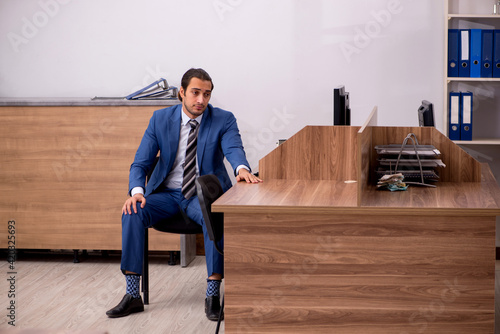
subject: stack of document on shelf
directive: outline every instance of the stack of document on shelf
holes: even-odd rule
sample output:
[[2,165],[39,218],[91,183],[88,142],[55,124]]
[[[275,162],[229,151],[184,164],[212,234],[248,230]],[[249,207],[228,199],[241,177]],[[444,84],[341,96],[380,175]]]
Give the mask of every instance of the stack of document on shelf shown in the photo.
[[473,124],[473,92],[455,92],[453,91],[449,93],[448,128],[448,135],[451,140],[457,140],[470,141],[472,140]]
[[390,175],[399,173],[403,175],[406,180],[420,182],[423,178],[427,181],[437,181],[439,178],[438,169],[446,167],[440,157],[441,152],[432,145],[408,145],[393,144],[389,145],[379,145],[375,147],[378,157],[378,165],[376,171],[377,178],[379,179],[385,175]]
[[116,100],[120,99],[135,100],[163,100],[167,99],[170,100],[177,99],[177,95],[178,91],[177,87],[169,86],[166,79],[160,78],[160,79],[135,92],[124,97],[123,96],[117,97],[103,97],[95,96],[92,100]]
[[127,100],[160,99],[173,99],[177,98],[177,87],[169,86],[166,80],[162,78],[141,89],[125,97]]
[[498,47],[500,42],[500,29],[448,29],[448,77],[470,77],[483,78],[500,77],[500,48]]

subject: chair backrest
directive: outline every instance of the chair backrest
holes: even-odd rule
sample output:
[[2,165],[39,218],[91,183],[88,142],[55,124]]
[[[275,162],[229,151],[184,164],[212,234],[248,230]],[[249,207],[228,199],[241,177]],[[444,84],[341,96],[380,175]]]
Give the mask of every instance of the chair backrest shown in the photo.
[[222,239],[223,233],[223,213],[213,213],[211,210],[211,204],[223,194],[223,190],[219,181],[215,175],[204,175],[197,178],[195,183],[196,183],[197,194],[205,223],[210,240],[217,242]]

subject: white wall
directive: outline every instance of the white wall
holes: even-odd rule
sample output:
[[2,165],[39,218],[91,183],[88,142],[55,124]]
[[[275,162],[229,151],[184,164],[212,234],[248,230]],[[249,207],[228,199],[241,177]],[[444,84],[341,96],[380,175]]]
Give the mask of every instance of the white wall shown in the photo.
[[437,126],[442,131],[442,97],[444,40],[443,2],[434,0],[190,0],[147,0],[143,1],[121,0],[0,0],[0,97],[71,97],[122,96],[163,76],[173,85],[179,86],[182,74],[190,67],[202,67],[212,75],[215,87],[211,104],[233,111],[236,115],[252,167],[257,167],[259,159],[270,151],[278,138],[286,138],[306,125],[332,125],[332,89],[342,83],[350,93],[353,125],[361,125],[375,104],[379,107],[379,125],[417,125],[416,110],[424,98],[434,103]]

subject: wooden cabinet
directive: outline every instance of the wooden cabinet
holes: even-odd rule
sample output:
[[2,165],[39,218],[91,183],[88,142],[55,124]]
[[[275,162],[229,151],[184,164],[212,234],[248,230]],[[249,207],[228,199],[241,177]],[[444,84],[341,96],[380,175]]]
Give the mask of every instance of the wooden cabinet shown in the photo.
[[[143,105],[139,103],[115,105],[61,105],[53,105],[0,106],[0,185],[0,217],[3,228],[0,228],[0,248],[7,248],[7,237],[8,221],[15,221],[16,249],[66,249],[121,250],[121,208],[127,196],[129,169],[140,141],[154,110],[166,107],[166,105]],[[180,235],[150,231],[150,250],[180,250]]]

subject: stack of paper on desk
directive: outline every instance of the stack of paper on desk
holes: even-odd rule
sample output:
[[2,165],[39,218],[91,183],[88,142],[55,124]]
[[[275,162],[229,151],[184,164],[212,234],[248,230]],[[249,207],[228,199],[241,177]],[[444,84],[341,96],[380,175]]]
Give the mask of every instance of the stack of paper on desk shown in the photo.
[[379,145],[375,147],[378,156],[378,166],[376,170],[377,177],[379,178],[385,175],[389,175],[397,173],[401,173],[407,180],[420,180],[423,178],[430,181],[436,181],[440,178],[436,169],[447,167],[440,158],[440,151],[432,145],[408,145],[392,144],[390,145]]

